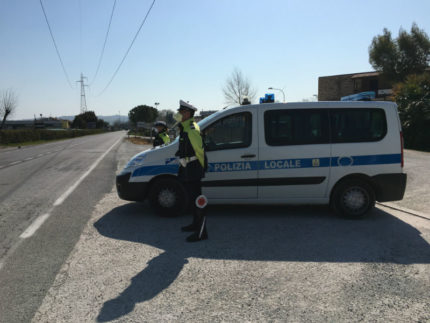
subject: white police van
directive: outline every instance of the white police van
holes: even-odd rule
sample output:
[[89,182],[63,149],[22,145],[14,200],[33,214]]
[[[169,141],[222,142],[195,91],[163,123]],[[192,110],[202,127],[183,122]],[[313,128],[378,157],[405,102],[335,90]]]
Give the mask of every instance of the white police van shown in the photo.
[[[234,107],[222,110],[202,120],[199,124],[203,136],[209,163],[206,175],[202,182],[203,192],[209,199],[209,204],[330,204],[337,213],[352,217],[362,217],[374,206],[375,200],[381,202],[399,200],[403,198],[406,185],[406,176],[403,172],[403,147],[401,127],[396,104],[389,102],[343,102],[270,103]],[[117,190],[121,199],[139,201],[148,198],[153,206],[162,211],[174,213],[186,207],[186,192],[176,176],[179,165],[175,153],[178,149],[178,138],[170,144],[147,150],[134,156],[117,177]]]

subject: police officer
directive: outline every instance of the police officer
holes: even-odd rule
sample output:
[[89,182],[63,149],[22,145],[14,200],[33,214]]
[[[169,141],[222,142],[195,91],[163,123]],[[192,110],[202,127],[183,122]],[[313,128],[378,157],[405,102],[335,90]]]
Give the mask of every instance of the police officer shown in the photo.
[[178,113],[174,116],[179,123],[180,132],[179,143],[179,149],[176,154],[179,158],[180,165],[178,173],[178,178],[184,185],[187,191],[189,200],[193,214],[193,223],[180,229],[185,232],[195,232],[187,238],[186,241],[193,242],[208,239],[206,227],[206,222],[203,210],[198,207],[197,199],[201,194],[201,180],[204,176],[206,165],[206,161],[202,138],[199,127],[194,120],[194,114],[197,109],[188,103],[180,99]]
[[157,121],[154,123],[154,127],[157,129],[157,133],[156,135],[153,144],[154,147],[165,144],[170,143],[170,139],[167,133],[167,126],[165,122],[163,121]]

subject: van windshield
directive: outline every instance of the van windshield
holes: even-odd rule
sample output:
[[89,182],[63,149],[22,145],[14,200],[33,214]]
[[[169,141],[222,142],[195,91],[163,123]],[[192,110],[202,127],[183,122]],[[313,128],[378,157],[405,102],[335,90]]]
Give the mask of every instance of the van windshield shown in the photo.
[[[200,129],[203,130],[207,125],[211,123],[211,121],[219,115],[223,110],[220,110],[203,119],[196,124],[198,124]],[[174,140],[171,143],[171,144],[175,143],[179,140],[179,136],[176,136]]]
[[198,124],[201,130],[202,129],[206,127],[206,126],[224,110],[220,110],[212,114],[198,122]]

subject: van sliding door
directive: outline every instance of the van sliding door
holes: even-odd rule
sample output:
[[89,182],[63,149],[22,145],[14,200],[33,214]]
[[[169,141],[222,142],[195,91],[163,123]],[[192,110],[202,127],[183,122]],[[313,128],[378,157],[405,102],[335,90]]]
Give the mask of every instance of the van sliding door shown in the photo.
[[331,147],[329,141],[329,117],[327,109],[276,109],[272,108],[260,109],[259,119],[264,122],[264,133],[259,140],[260,148],[259,187],[258,191],[259,199],[281,199],[296,203],[302,199],[305,204],[307,198],[314,199],[325,198],[330,168]]

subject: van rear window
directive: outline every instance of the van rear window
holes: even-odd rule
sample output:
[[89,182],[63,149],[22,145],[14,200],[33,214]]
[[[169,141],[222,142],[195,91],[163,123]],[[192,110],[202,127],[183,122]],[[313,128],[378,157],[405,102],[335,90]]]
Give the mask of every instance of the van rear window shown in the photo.
[[385,137],[387,130],[387,126],[385,113],[383,109],[371,108],[373,109],[349,109],[330,109],[331,123],[331,143],[338,143],[363,142],[378,141]]

